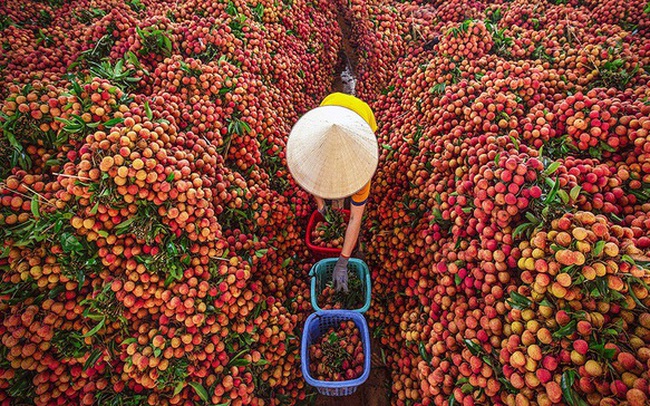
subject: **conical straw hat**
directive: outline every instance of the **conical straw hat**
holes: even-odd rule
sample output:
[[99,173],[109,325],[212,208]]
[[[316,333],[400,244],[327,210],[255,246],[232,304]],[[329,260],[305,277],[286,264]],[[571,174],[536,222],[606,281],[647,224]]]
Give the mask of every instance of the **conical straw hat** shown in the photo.
[[367,122],[359,115],[350,109],[338,106],[321,106],[309,111],[299,119],[292,129],[287,142],[287,163],[290,171],[297,183],[309,193],[327,199],[339,199],[350,196],[360,190],[371,178],[378,164],[378,144],[374,133]]

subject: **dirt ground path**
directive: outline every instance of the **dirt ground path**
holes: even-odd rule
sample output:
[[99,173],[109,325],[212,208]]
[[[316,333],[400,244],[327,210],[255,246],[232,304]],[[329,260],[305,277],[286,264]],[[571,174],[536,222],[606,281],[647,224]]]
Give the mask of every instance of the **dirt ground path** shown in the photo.
[[[334,74],[334,80],[332,88],[332,92],[346,92],[346,85],[341,76],[349,75],[353,76],[357,70],[358,62],[358,56],[353,44],[350,39],[352,34],[350,25],[340,12],[337,16],[337,21],[342,33],[342,39],[341,48],[339,56],[340,60]],[[347,70],[348,72],[343,72]]]
[[[367,381],[357,389],[355,393],[349,396],[341,397],[333,397],[321,395],[316,396],[315,406],[389,406],[390,380],[390,375],[388,370],[382,361],[381,356],[379,343],[373,340],[371,345],[372,353],[372,365],[370,375]],[[348,68],[348,73],[351,69],[353,75],[357,70],[358,62],[358,56],[355,48],[350,40],[351,36],[351,29],[349,24],[343,16],[339,13],[337,20],[342,32],[342,39],[340,61],[334,74],[333,92],[344,92],[346,88],[345,84],[341,77],[341,73]]]

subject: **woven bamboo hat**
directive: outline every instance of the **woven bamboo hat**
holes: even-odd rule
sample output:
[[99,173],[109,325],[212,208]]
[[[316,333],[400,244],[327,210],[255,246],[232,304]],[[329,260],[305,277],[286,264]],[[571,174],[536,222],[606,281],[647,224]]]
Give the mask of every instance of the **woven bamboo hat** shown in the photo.
[[367,122],[359,115],[350,109],[338,106],[322,106],[311,110],[301,117],[291,130],[287,143],[287,162],[289,170],[298,184],[308,192],[325,199],[339,199],[350,196],[361,189],[372,177],[378,165],[378,144],[374,133]]

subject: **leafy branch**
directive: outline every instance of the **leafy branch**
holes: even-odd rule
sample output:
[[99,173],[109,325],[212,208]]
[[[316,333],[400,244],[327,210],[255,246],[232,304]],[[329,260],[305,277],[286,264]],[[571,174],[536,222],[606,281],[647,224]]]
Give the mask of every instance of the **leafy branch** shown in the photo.
[[[97,77],[106,79],[120,87],[125,92],[134,91],[136,84],[142,79],[134,76],[136,70],[126,68],[124,65],[124,59],[119,59],[114,66],[110,62],[106,60],[99,63],[97,62],[90,62],[90,70],[91,74]],[[134,57],[136,56],[131,53]]]
[[166,57],[171,56],[173,49],[173,45],[169,36],[172,32],[150,27],[143,29],[136,27],[136,31],[142,42],[142,47],[139,51],[141,55],[146,55],[150,53],[158,54]]

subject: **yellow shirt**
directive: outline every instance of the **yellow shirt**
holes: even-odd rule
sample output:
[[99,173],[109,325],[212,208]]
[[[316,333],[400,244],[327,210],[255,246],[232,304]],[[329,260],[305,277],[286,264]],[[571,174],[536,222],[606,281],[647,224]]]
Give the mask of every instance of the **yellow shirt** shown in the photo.
[[[351,95],[338,92],[329,95],[321,102],[320,106],[324,106],[331,105],[344,107],[352,110],[361,116],[369,125],[373,132],[376,132],[378,128],[373,111],[367,103]],[[370,190],[370,180],[363,188],[351,196],[351,204],[358,206],[364,205],[366,203]]]

